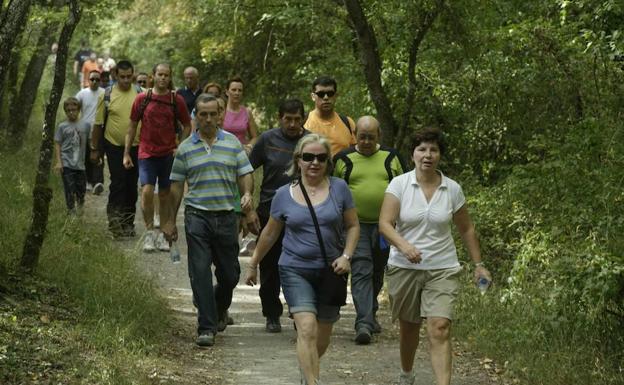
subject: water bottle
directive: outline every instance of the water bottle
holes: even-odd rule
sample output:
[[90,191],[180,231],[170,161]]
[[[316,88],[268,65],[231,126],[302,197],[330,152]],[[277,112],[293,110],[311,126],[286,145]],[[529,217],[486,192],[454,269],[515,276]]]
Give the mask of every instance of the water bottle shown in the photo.
[[478,279],[477,284],[477,286],[482,296],[483,296],[488,289],[491,283],[491,282],[488,278],[484,276],[480,276]]
[[173,241],[171,245],[170,250],[170,255],[172,263],[177,264],[179,264],[181,260],[180,253],[180,251],[178,247],[177,242]]

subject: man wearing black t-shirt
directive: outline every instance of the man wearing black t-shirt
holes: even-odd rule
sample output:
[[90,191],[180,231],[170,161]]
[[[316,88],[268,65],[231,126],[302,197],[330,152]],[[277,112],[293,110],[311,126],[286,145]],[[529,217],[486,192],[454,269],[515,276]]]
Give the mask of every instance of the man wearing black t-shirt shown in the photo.
[[80,43],[80,47],[74,57],[73,73],[77,78],[78,84],[82,85],[83,81],[82,74],[82,67],[84,62],[89,59],[90,56],[93,51],[88,47],[87,41],[83,39]]

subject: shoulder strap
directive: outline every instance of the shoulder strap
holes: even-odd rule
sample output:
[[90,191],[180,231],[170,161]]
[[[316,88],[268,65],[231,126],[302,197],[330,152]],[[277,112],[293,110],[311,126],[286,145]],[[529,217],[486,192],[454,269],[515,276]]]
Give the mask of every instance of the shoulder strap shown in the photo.
[[349,120],[347,116],[342,114],[338,114],[340,118],[343,123],[347,128],[348,129],[350,134],[354,133],[353,132],[351,127],[350,124]]
[[177,95],[177,91],[172,90],[171,93],[171,103],[173,110],[174,118],[173,123],[174,131],[176,131],[177,133],[178,123],[178,118],[177,99],[176,101]]
[[328,264],[327,256],[323,240],[317,218],[312,204],[305,188],[300,177],[299,177],[298,182],[305,199],[311,215],[315,228],[316,233],[323,258],[326,264]]
[[104,131],[105,130],[108,118],[111,95],[113,86],[112,85],[107,87],[106,87],[103,100],[104,102],[104,117],[102,131]]
[[139,107],[138,116],[138,121],[141,121],[147,106],[150,102],[152,98],[152,87],[147,90],[146,96]]

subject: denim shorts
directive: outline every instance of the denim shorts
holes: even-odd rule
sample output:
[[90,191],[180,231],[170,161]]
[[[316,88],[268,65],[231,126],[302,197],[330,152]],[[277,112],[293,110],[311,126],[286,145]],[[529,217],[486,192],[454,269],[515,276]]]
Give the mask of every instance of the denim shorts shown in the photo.
[[329,323],[333,323],[339,320],[340,316],[340,306],[320,305],[317,300],[323,269],[311,269],[279,265],[280,280],[283,292],[291,314],[302,312],[308,312],[316,314],[318,321]]
[[139,166],[139,174],[141,185],[151,185],[155,186],[157,181],[159,188],[164,190],[169,188],[170,184],[171,184],[170,177],[173,161],[173,155],[169,155],[162,157],[153,157],[141,159],[138,160]]

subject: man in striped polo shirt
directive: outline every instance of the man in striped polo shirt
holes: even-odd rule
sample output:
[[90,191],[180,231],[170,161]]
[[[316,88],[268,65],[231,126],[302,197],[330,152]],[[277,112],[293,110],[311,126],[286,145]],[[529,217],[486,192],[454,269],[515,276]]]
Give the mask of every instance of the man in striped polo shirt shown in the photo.
[[356,126],[356,145],[342,151],[334,157],[334,175],[346,181],[352,193],[356,204],[360,226],[360,237],[351,262],[352,273],[351,282],[351,291],[356,310],[355,331],[355,342],[359,344],[367,344],[371,342],[371,333],[380,333],[381,327],[375,318],[378,307],[377,297],[383,285],[384,270],[388,257],[388,246],[382,244],[378,229],[378,219],[386,188],[393,177],[403,174],[408,169],[396,150],[379,144],[381,132],[378,120],[371,116],[365,116],[358,119]]
[[[240,193],[240,204],[243,212],[251,216],[256,215],[252,209],[253,169],[242,146],[236,137],[218,127],[219,115],[218,102],[212,95],[202,94],[197,98],[195,119],[197,131],[180,144],[173,163],[171,175],[171,191],[175,213],[179,207],[184,192],[184,182],[188,182],[188,194],[184,197],[185,211],[185,231],[188,248],[189,273],[194,300],[198,311],[198,336],[196,342],[198,346],[213,346],[217,331],[224,331],[227,320],[227,312],[232,300],[232,293],[238,282],[240,273],[238,258],[239,249],[238,238],[238,215],[234,212],[237,187]],[[169,215],[170,220],[162,229],[169,241],[177,241],[176,215]],[[214,262],[216,267],[215,274],[218,284],[213,288],[211,266]]]

